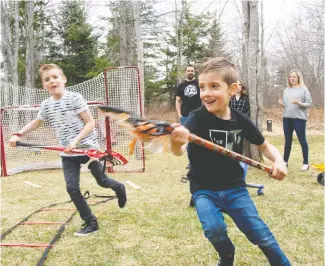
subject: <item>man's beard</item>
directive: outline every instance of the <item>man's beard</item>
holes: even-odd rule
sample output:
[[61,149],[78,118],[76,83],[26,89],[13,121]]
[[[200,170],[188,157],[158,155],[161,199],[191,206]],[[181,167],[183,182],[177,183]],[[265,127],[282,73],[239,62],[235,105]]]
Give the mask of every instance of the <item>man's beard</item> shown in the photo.
[[195,75],[189,74],[187,77],[188,80],[193,80],[194,76]]

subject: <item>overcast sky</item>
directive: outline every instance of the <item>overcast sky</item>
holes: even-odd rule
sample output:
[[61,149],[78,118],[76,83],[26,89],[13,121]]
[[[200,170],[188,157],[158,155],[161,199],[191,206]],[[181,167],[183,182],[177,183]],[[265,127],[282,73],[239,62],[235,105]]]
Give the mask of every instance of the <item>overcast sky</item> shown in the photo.
[[[228,39],[235,39],[241,30],[240,25],[240,20],[241,0],[188,0],[194,13],[199,14],[205,13],[208,11],[213,12],[217,10],[218,16],[223,9],[220,19],[222,28]],[[302,0],[264,0],[264,17],[265,41],[267,41],[270,36],[274,37],[277,28],[282,25],[290,22],[295,13],[299,12],[299,2]],[[91,23],[94,25],[106,25],[100,21],[99,17],[109,15],[109,9],[105,6],[106,0],[88,0],[87,2],[90,9],[89,9],[91,16]],[[175,0],[158,0],[158,4],[155,5],[157,12],[161,14],[175,10]],[[165,20],[167,19],[173,23],[174,15],[172,14],[161,18]],[[176,0],[176,1],[180,10],[181,0]],[[267,45],[268,47],[272,46],[272,37]],[[311,0],[303,0],[306,1],[313,1]]]
[[[194,13],[199,14],[205,13],[209,11],[213,12],[218,9],[219,15],[222,9],[223,11],[220,17],[223,29],[227,38],[234,39],[240,30],[239,14],[238,9],[241,10],[241,0],[188,0]],[[267,41],[271,35],[275,37],[275,29],[276,29],[283,24],[289,23],[295,13],[299,12],[299,2],[302,0],[264,0],[264,7],[265,41]],[[106,25],[100,18],[100,17],[109,15],[109,9],[106,5],[109,0],[85,0],[89,8],[90,16],[90,21],[93,26],[102,26]],[[157,0],[161,2],[156,5],[157,12],[162,13],[170,12],[170,11],[175,10],[175,0]],[[272,37],[268,43],[268,47],[272,46]],[[176,0],[178,4],[178,9],[180,7],[181,0]],[[174,15],[170,14],[169,20],[172,20]],[[51,0],[52,3],[60,1],[58,0]],[[311,0],[303,0],[306,1],[313,1]],[[165,17],[161,19],[167,19]]]

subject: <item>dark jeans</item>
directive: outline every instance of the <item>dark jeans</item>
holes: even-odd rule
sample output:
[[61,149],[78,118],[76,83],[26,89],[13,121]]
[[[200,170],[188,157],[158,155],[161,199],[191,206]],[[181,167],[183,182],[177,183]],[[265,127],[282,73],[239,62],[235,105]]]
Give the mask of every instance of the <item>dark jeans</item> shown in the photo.
[[303,164],[308,164],[308,144],[306,138],[306,120],[301,119],[283,118],[283,128],[285,137],[284,156],[284,162],[288,162],[290,155],[292,143],[293,131],[295,131],[301,146],[303,155]]
[[[80,214],[80,217],[85,221],[89,220],[95,217],[92,213],[90,208],[84,197],[81,193],[80,188],[80,165],[88,162],[90,158],[87,156],[75,156],[73,157],[62,157],[62,161],[63,169],[67,192],[69,193],[70,197]],[[110,188],[115,191],[119,189],[121,185],[121,183],[106,176],[106,175],[103,171],[103,165],[97,161],[94,161],[89,164],[88,168],[90,169],[92,174],[95,178],[97,182],[101,187]]]
[[[180,119],[181,126],[182,124],[183,126],[185,122],[187,118],[188,117],[183,117],[183,115]],[[187,154],[189,160],[188,149],[188,145],[187,147]]]
[[185,122],[187,118],[188,117],[183,117],[183,115],[180,119],[181,126],[182,124],[183,126]]
[[272,266],[290,265],[289,261],[280,248],[276,240],[268,227],[259,216],[256,208],[245,187],[240,187],[238,188],[215,192],[208,190],[199,190],[194,193],[193,196],[197,213],[206,237],[211,243],[221,258],[225,258],[234,253],[235,248],[227,233],[227,228],[222,211],[224,211],[229,214],[237,226],[246,236],[250,242],[259,247],[268,259]]

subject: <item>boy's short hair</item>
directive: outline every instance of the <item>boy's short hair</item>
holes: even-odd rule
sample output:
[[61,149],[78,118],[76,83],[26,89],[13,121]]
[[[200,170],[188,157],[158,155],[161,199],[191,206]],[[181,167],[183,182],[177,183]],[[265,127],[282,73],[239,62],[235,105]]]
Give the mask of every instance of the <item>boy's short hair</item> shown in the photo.
[[205,62],[200,65],[198,71],[199,71],[199,75],[204,74],[206,74],[212,72],[220,75],[225,82],[226,82],[229,87],[234,83],[237,83],[238,78],[238,74],[234,64],[232,63],[227,59],[223,57],[215,57],[209,59]]
[[42,73],[43,75],[44,71],[47,71],[51,69],[56,69],[60,70],[63,76],[65,76],[63,71],[61,67],[55,64],[41,64],[39,68],[39,73],[41,80],[42,78]]

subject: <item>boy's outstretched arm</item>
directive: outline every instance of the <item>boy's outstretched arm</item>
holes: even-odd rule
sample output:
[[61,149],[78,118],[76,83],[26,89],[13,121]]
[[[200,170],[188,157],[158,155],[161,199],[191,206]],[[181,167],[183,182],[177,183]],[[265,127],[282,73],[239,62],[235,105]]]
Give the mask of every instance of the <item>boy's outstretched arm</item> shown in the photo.
[[276,179],[281,180],[285,179],[284,178],[287,174],[287,168],[282,156],[276,147],[271,144],[265,140],[263,144],[259,145],[258,146],[259,151],[267,158],[273,162],[273,167],[272,176]]
[[64,152],[68,153],[72,150],[76,148],[77,144],[84,138],[89,135],[95,127],[95,123],[93,118],[89,110],[87,109],[79,114],[84,123],[84,127],[83,128],[79,133],[73,140],[66,148],[64,151]]
[[[187,129],[183,126],[180,125],[176,127],[171,134],[170,138],[171,146],[171,150],[173,154],[177,156],[181,156],[186,150],[186,145],[187,147],[188,140],[190,133],[188,129]],[[176,125],[172,125],[173,127]]]
[[[16,133],[20,134],[21,136],[25,135],[30,132],[35,130],[40,127],[43,123],[43,120],[37,119],[35,119],[29,123]],[[9,146],[16,147],[16,142],[19,141],[20,141],[20,137],[16,135],[14,135],[9,139],[9,143],[11,145]]]

